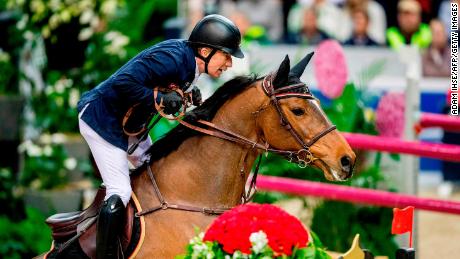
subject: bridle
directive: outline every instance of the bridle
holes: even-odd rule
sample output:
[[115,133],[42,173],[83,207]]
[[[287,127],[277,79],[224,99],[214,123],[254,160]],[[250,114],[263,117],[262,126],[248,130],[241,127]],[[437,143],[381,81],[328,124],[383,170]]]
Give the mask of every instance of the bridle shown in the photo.
[[[302,83],[293,84],[275,89],[273,83],[275,74],[271,73],[264,78],[262,84],[263,91],[270,99],[270,104],[273,104],[280,118],[280,123],[293,137],[302,147],[298,150],[283,150],[270,147],[268,143],[262,144],[221,127],[211,122],[203,120],[198,120],[195,122],[203,126],[199,126],[190,123],[179,118],[174,118],[181,124],[193,130],[212,136],[233,142],[259,149],[265,153],[270,152],[278,154],[286,158],[289,162],[293,162],[297,163],[299,167],[303,168],[319,159],[312,154],[310,147],[320,139],[332,131],[336,129],[336,125],[331,125],[327,128],[316,135],[309,141],[305,142],[287,119],[285,114],[281,108],[279,100],[294,97],[310,100],[317,100],[308,90],[306,84]],[[164,199],[153,176],[150,166],[147,166],[147,171],[154,187],[154,190],[161,204],[158,206],[136,213],[137,216],[142,216],[156,211],[162,209],[172,209],[199,212],[209,215],[218,215],[232,208],[204,208],[186,205],[170,204]],[[256,186],[257,177],[263,154],[259,154],[258,162],[255,169],[247,192],[243,192],[242,197],[243,203],[249,202],[257,191]],[[266,107],[262,107],[253,114],[259,114]]]
[[[294,97],[310,100],[317,100],[308,90],[307,86],[303,83],[299,83],[281,87],[275,90],[273,83],[274,75],[273,73],[268,75],[263,79],[262,86],[265,93],[270,99],[271,103],[275,106],[277,112],[280,118],[280,124],[287,130],[288,130],[295,140],[303,147],[297,151],[271,150],[270,151],[281,155],[287,158],[291,162],[296,162],[302,169],[318,159],[310,152],[310,147],[320,139],[332,131],[336,129],[336,125],[331,125],[327,128],[313,137],[312,139],[307,142],[304,141],[298,132],[294,129],[281,108],[278,100]],[[300,156],[305,153],[305,160]],[[300,89],[302,92],[295,92]],[[296,157],[292,156],[296,153]]]

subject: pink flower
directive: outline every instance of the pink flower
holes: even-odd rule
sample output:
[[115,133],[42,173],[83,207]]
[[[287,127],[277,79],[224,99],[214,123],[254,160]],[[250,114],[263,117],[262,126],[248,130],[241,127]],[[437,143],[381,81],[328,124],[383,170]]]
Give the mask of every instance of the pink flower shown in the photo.
[[342,95],[343,90],[347,80],[348,74],[347,66],[343,50],[340,44],[334,40],[325,40],[316,48],[316,55],[314,64],[315,66],[315,74],[318,84],[318,86],[322,94],[331,99],[334,99]]
[[405,117],[404,119],[405,102],[405,98],[403,93],[387,93],[381,98],[377,108],[376,115],[376,126],[377,130],[381,136],[401,138],[403,136]]

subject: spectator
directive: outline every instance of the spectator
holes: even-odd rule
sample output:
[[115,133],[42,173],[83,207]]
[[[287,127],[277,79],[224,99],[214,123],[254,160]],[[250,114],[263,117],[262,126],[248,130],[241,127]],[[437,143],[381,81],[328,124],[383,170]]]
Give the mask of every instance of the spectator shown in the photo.
[[443,22],[444,26],[444,27],[447,31],[448,38],[450,39],[451,37],[451,2],[453,3],[457,3],[458,5],[458,0],[445,0],[440,3],[440,5],[438,15],[438,19],[439,19]]
[[248,18],[252,25],[261,26],[266,30],[269,41],[274,42],[278,42],[282,39],[283,33],[283,17],[281,1],[277,0],[240,0],[236,1],[232,0],[220,0],[220,13],[226,16],[230,16],[236,12],[244,14]]
[[228,17],[232,20],[239,29],[242,36],[242,46],[246,46],[254,42],[264,45],[270,44],[265,28],[259,25],[252,25],[250,19],[243,13],[239,12],[235,12]]
[[423,55],[422,58],[423,75],[430,77],[450,77],[450,48],[447,37],[445,29],[443,23],[439,20],[435,19],[430,22],[430,27],[432,35],[432,42],[430,46]]
[[351,38],[344,42],[344,45],[363,46],[378,46],[379,44],[370,37],[369,37],[368,33],[369,17],[366,11],[361,9],[359,9],[354,11],[352,15],[353,23],[353,34]]
[[424,49],[428,47],[431,42],[431,32],[428,25],[421,22],[421,9],[420,5],[417,1],[413,0],[401,0],[398,4],[398,21],[399,27],[392,27],[387,30],[387,37],[388,43],[391,48],[398,50],[401,46],[406,45],[412,45],[416,46],[420,49]]
[[379,44],[383,45],[385,42],[385,30],[387,29],[386,16],[385,12],[383,8],[380,4],[373,0],[347,0],[344,7],[344,19],[342,25],[344,36],[348,40],[352,35],[353,26],[354,18],[353,16],[356,10],[363,10],[367,13],[368,19],[367,35]]
[[327,34],[318,28],[317,21],[317,15],[314,9],[310,8],[305,8],[303,14],[303,19],[301,31],[299,33],[298,42],[303,43],[309,45],[316,45],[320,43],[320,42],[329,38]]
[[305,9],[307,8],[313,9],[316,15],[316,21],[318,29],[326,34],[330,37],[341,40],[346,40],[343,37],[343,33],[341,29],[342,19],[343,21],[343,15],[340,9],[335,5],[327,0],[299,0],[299,4],[294,6],[291,10],[289,14],[288,21],[288,27],[291,32],[298,32],[302,28],[304,19]]

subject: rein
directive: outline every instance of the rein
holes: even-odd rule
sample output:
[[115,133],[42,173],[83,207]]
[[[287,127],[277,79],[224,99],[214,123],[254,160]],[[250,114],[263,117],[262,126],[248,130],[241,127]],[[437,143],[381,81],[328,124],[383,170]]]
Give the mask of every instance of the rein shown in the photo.
[[[186,127],[201,133],[244,145],[264,151],[264,153],[271,152],[284,156],[289,162],[296,162],[300,168],[304,168],[308,165],[319,159],[312,154],[310,147],[320,139],[332,131],[336,129],[336,125],[331,125],[307,142],[303,140],[287,119],[279,104],[280,99],[295,97],[311,100],[317,100],[309,91],[300,93],[292,92],[299,89],[303,89],[307,86],[303,83],[294,84],[282,87],[275,90],[273,84],[274,74],[269,74],[263,79],[262,86],[265,94],[270,98],[270,102],[274,105],[280,118],[280,124],[287,129],[297,142],[301,145],[302,149],[290,151],[271,148],[268,143],[262,144],[258,142],[221,127],[211,122],[203,120],[195,121],[205,127],[198,126],[182,120],[183,113],[176,117],[172,118]],[[149,165],[147,165],[147,172],[154,188],[155,193],[160,202],[160,205],[149,209],[138,212],[135,216],[142,216],[160,210],[171,209],[196,212],[200,212],[207,215],[219,215],[232,208],[214,208],[198,207],[185,205],[169,204],[163,197],[154,178],[153,173]],[[243,203],[249,202],[257,191],[256,184],[258,173],[262,158],[262,154],[259,154],[258,161],[255,169],[247,192],[243,191],[242,198]],[[261,112],[264,108],[260,108],[256,113]],[[160,115],[165,115],[159,110]]]

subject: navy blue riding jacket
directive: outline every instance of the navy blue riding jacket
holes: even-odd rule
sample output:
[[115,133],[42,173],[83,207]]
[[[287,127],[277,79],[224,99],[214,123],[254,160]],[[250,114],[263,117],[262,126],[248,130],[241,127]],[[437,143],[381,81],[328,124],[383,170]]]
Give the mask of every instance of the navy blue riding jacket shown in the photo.
[[81,118],[85,122],[104,139],[115,146],[123,150],[127,150],[128,144],[128,137],[123,133],[122,126],[122,120],[128,109],[136,103],[141,103],[149,108],[154,106],[153,88],[157,86],[167,86],[171,83],[175,83],[183,89],[181,90],[186,90],[195,78],[196,62],[193,50],[189,44],[184,40],[168,40],[157,44],[143,51],[129,61],[106,80],[93,89],[84,93],[78,103],[77,109],[79,113],[88,105]]

